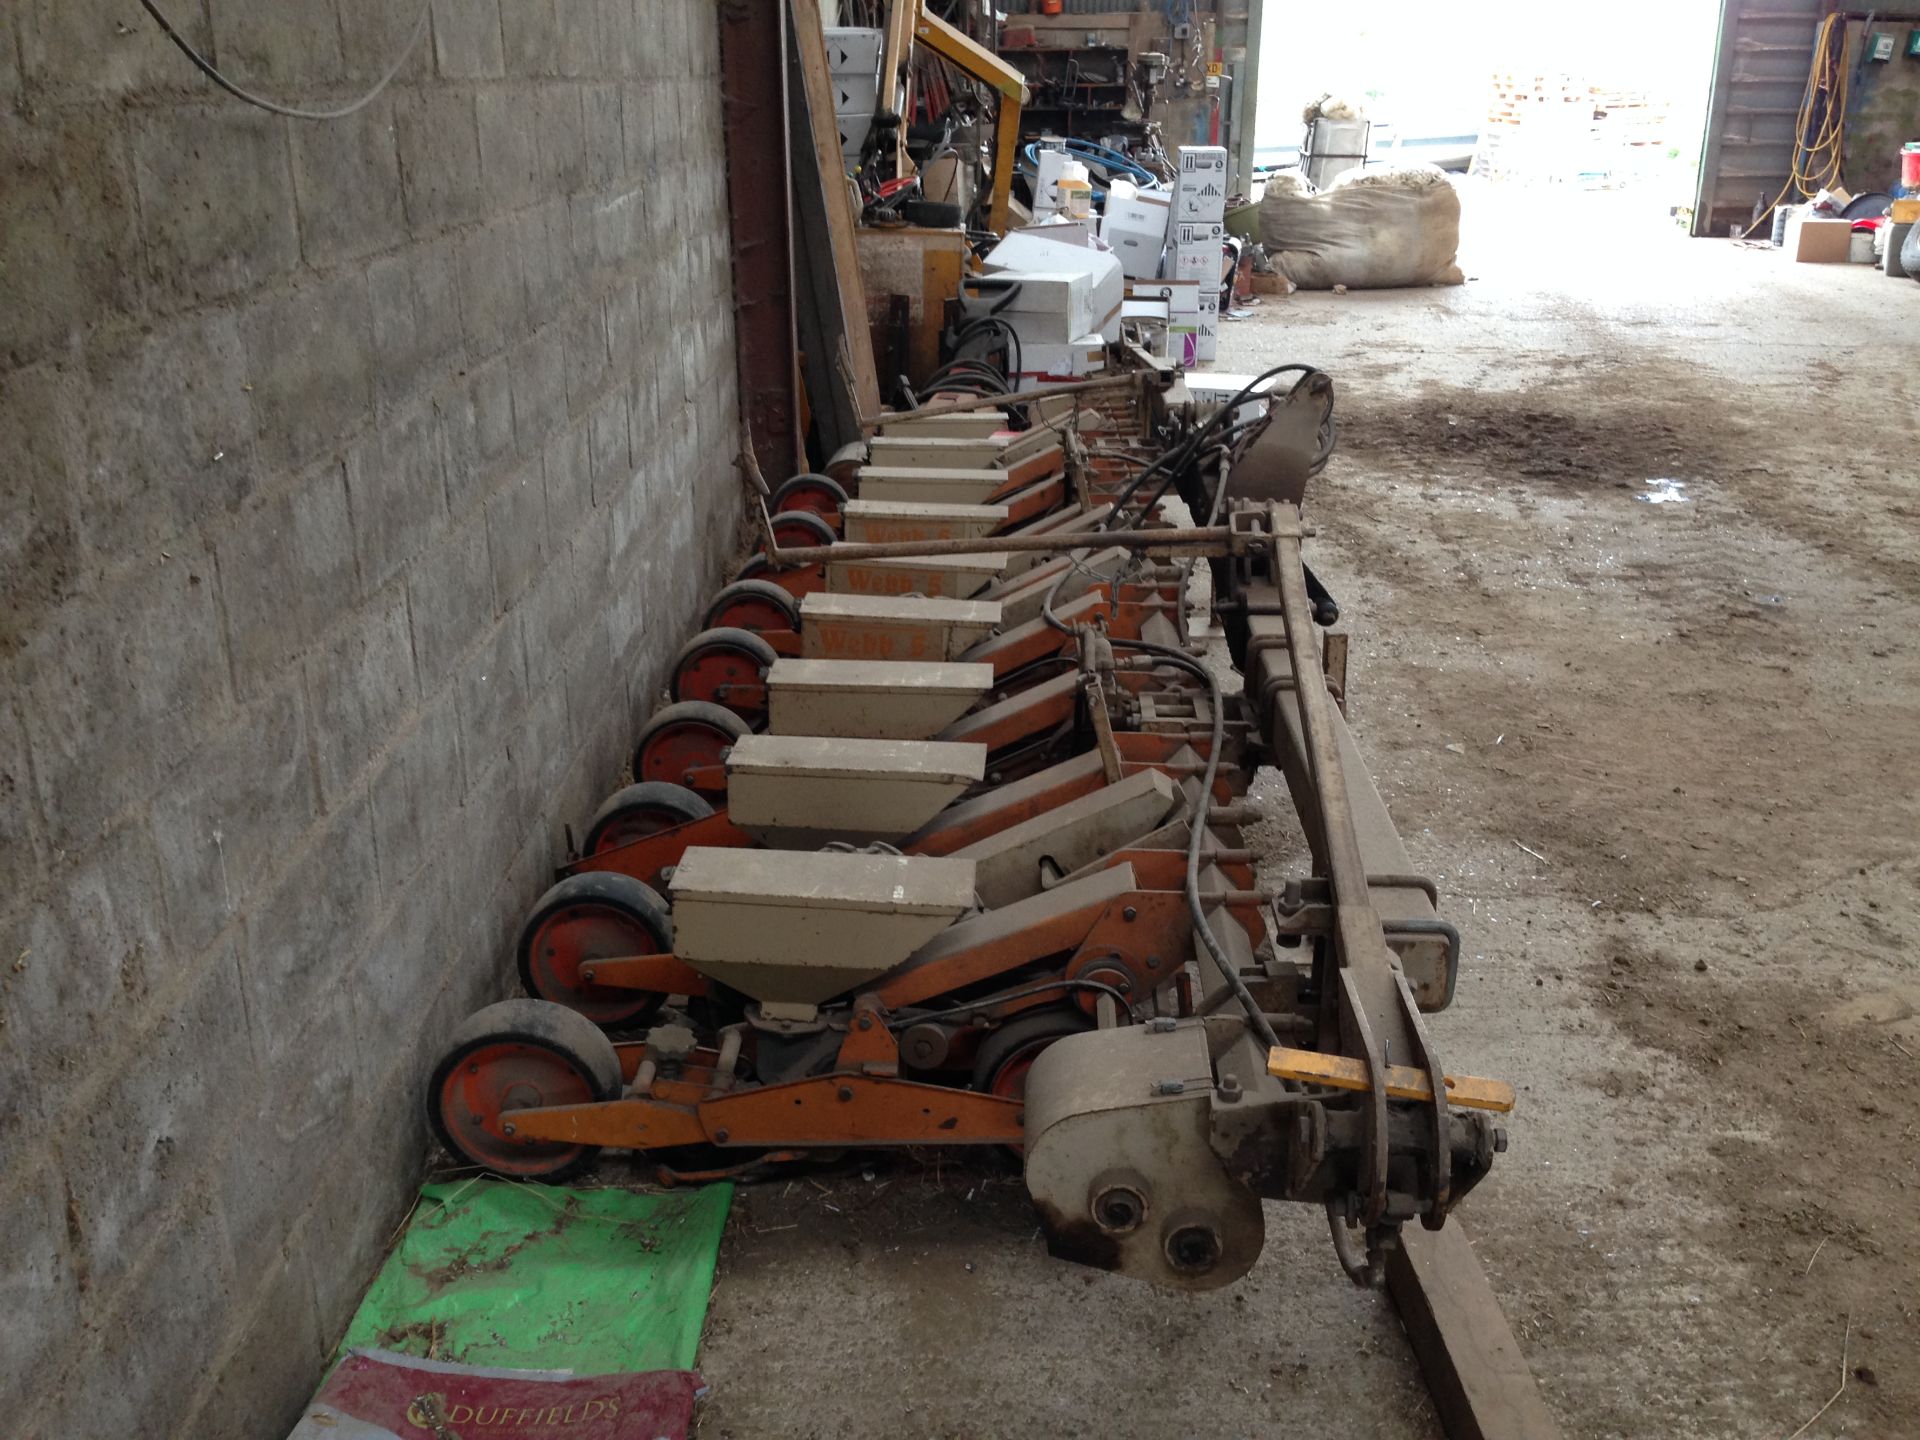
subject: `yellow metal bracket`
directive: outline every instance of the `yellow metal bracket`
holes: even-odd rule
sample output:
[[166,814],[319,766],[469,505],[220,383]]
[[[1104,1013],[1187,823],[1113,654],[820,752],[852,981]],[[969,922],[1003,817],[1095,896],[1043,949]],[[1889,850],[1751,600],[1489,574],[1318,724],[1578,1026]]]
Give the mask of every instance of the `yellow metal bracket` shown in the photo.
[[1029,96],[1022,73],[952,25],[918,5],[914,31],[916,39],[966,73],[995,90],[999,97],[995,120],[994,176],[989,216],[990,229],[1004,235],[1007,225],[1008,209],[1021,114]]
[[[1274,1078],[1355,1091],[1367,1091],[1372,1088],[1364,1060],[1319,1052],[1280,1047],[1269,1051],[1267,1070]],[[1448,1103],[1462,1107],[1506,1113],[1514,1109],[1515,1093],[1508,1083],[1474,1076],[1444,1076]],[[1433,1098],[1429,1073],[1414,1067],[1391,1065],[1387,1067],[1387,1093],[1392,1098],[1428,1102]]]

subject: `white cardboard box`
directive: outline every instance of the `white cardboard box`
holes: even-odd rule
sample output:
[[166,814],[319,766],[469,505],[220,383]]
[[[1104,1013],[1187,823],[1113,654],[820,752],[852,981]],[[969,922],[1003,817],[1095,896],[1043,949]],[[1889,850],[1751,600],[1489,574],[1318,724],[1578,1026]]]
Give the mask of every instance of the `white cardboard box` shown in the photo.
[[850,75],[864,75],[877,81],[883,50],[883,33],[880,29],[860,27],[824,27],[829,73],[835,76]]
[[1105,368],[1105,343],[1100,336],[1090,334],[1061,345],[1023,344],[1016,389],[1029,390],[1043,384],[1080,378]]
[[1065,345],[1097,328],[1090,300],[1089,278],[1085,273],[1072,271],[1044,272],[1005,272],[1003,277],[1018,282],[1019,289],[1004,307],[994,312],[996,317],[1009,323],[1024,345],[1029,343]]
[[1177,169],[1182,180],[1191,175],[1210,174],[1216,176],[1224,184],[1227,175],[1228,153],[1224,146],[1210,146],[1182,145],[1177,148]]
[[1175,222],[1172,234],[1172,244],[1181,247],[1192,247],[1208,244],[1217,246],[1224,243],[1225,235],[1224,222]]
[[1100,222],[1099,234],[1121,261],[1123,273],[1132,280],[1158,277],[1171,216],[1172,194],[1159,190],[1141,190],[1125,181],[1114,181],[1109,189],[1106,207]]
[[1217,355],[1219,323],[1217,316],[1211,318],[1201,315],[1196,328],[1196,356],[1200,362],[1211,362]]
[[1227,153],[1222,146],[1184,146],[1179,148],[1178,171],[1175,186],[1174,221],[1209,222],[1223,220],[1227,193]]
[[1170,317],[1183,317],[1197,314],[1200,285],[1196,280],[1157,279],[1152,281],[1138,282],[1129,287],[1130,298],[1160,300],[1166,304]]
[[1197,246],[1181,246],[1174,249],[1170,269],[1174,279],[1217,285],[1223,266],[1222,250],[1217,244]]
[[1010,234],[985,257],[984,266],[988,272],[1079,272],[1087,276],[1091,323],[1076,334],[1098,334],[1108,342],[1119,339],[1120,315],[1125,283],[1118,258],[1111,253],[1047,238],[1042,231],[1030,228]]
[[1029,226],[1019,227],[1019,233],[1030,233],[1052,242],[1084,248],[1088,246],[1097,223],[1091,219],[1069,219],[1063,214],[1056,213]]

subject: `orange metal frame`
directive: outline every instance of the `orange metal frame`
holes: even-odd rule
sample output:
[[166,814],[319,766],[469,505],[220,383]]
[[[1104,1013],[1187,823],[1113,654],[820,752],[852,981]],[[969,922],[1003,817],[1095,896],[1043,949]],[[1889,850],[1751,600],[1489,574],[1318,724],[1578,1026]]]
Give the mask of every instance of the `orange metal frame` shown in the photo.
[[[729,1078],[715,1075],[716,1051],[700,1051],[679,1079],[654,1079],[647,1093],[613,1101],[510,1111],[516,1137],[642,1150],[695,1143],[755,1148],[851,1145],[1018,1144],[1023,1140],[1020,1101],[900,1077],[899,1051],[886,1022],[889,1009],[919,1005],[979,985],[1053,957],[1066,957],[1056,973],[1064,980],[1092,975],[1142,996],[1176,980],[1193,952],[1192,921],[1183,892],[1138,888],[1059,912],[1007,935],[984,924],[981,942],[949,948],[896,968],[856,1001],[832,1073],[731,1090]],[[705,993],[705,982],[674,957],[636,957],[596,963],[594,984],[624,984],[630,976],[672,993]],[[1112,863],[1143,863],[1155,877],[1185,863],[1179,852],[1137,851]],[[1227,909],[1256,942],[1264,932],[1257,902],[1229,899]],[[635,1080],[645,1045],[620,1046],[624,1077]]]

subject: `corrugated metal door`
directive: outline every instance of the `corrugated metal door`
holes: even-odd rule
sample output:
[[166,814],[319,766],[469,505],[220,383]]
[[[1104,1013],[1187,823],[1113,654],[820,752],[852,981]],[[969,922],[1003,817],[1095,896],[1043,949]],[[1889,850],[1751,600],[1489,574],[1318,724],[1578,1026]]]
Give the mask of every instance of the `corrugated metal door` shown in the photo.
[[1747,224],[1758,198],[1763,205],[1774,198],[1791,173],[1795,142],[1795,122],[1811,65],[1818,22],[1825,8],[1821,0],[1723,0],[1719,41],[1700,166],[1692,233],[1725,236],[1733,224]]

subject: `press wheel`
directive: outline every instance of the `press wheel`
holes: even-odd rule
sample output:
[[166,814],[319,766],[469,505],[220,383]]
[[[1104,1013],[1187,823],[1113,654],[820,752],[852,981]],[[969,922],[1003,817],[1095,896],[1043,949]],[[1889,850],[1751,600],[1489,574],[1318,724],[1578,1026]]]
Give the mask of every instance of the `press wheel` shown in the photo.
[[720,628],[701,632],[690,638],[675,657],[669,673],[669,692],[675,701],[702,701],[724,706],[755,727],[763,723],[768,712],[764,678],[778,657],[770,645],[758,635],[746,629]]
[[839,516],[848,498],[846,490],[832,477],[816,473],[801,473],[781,483],[773,492],[769,502],[769,509],[776,515],[806,510],[827,519]]
[[794,509],[772,516],[771,528],[775,543],[781,548],[832,545],[840,538],[826,520],[812,510]]
[[587,872],[559,881],[538,901],[521,932],[515,952],[522,984],[531,995],[581,1014],[595,1025],[612,1029],[635,1028],[653,1017],[666,997],[654,992],[594,984],[582,979],[581,972],[597,959],[672,953],[672,928],[666,904],[655,890],[638,880],[613,872]]
[[768,580],[748,579],[736,581],[722,588],[709,605],[703,618],[703,629],[734,628],[760,633],[798,630],[801,622],[799,604],[788,591]]
[[578,1171],[596,1158],[598,1146],[516,1138],[503,1132],[514,1110],[605,1101],[618,1098],[624,1084],[615,1047],[590,1021],[566,1008],[536,1000],[515,999],[496,1003],[476,1013],[455,1031],[431,1077],[427,1100],[428,1120],[439,1141],[460,1161],[506,1177],[556,1182]]
[[727,751],[739,740],[751,732],[749,725],[731,710],[707,702],[687,701],[665,706],[650,718],[637,741],[632,768],[636,781],[662,781],[699,790],[689,779],[695,770],[722,765]]
[[582,853],[591,857],[714,814],[714,807],[695,792],[681,785],[658,781],[645,781],[623,787],[603,802],[588,825]]

